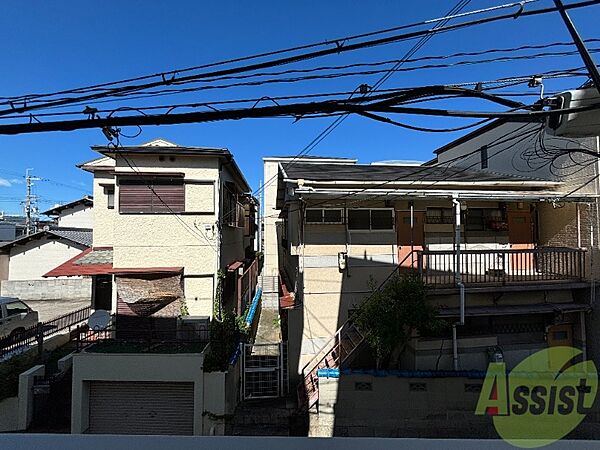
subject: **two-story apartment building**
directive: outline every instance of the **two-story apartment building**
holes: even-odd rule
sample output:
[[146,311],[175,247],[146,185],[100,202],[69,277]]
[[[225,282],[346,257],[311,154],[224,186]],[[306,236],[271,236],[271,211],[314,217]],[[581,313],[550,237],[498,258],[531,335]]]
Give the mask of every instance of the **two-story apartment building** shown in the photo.
[[[448,326],[445,336],[412,336],[396,366],[403,374],[482,373],[490,361],[504,360],[509,370],[530,354],[547,346],[570,345],[588,351],[590,311],[594,300],[594,246],[597,236],[594,176],[599,172],[591,157],[565,154],[535,167],[535,151],[542,158],[544,148],[565,148],[564,139],[539,136],[540,126],[496,123],[436,151],[436,159],[422,165],[394,163],[364,165],[348,159],[288,158],[265,158],[265,180],[273,173],[278,181],[265,189],[265,267],[283,274],[288,286],[283,291],[293,291],[294,304],[290,307],[288,295],[281,302],[289,341],[291,378],[302,379],[301,404],[311,407],[319,402],[319,370],[376,367],[360,332],[348,318],[370,294],[369,277],[380,284],[394,271],[414,274],[426,284],[428,302],[435,305]],[[568,148],[595,143],[571,140]],[[513,162],[522,156],[523,166]],[[523,170],[530,165],[538,170]]]
[[[104,156],[83,164],[81,168],[94,174],[94,194],[96,198],[93,248],[47,274],[53,276],[81,273],[93,276],[96,308],[115,311],[125,303],[133,303],[126,297],[132,289],[152,290],[163,281],[178,292],[176,297],[182,296],[190,315],[211,316],[220,271],[227,273],[234,265],[236,273],[253,250],[253,230],[245,225],[249,187],[230,152],[225,149],[178,146],[163,140],[156,140],[144,145],[115,148],[98,146],[92,148]],[[150,277],[155,281],[137,283],[134,279],[145,280]]]
[[106,320],[107,314],[101,312],[90,319],[90,330],[79,333],[79,352],[73,357],[73,381],[71,427],[72,433],[181,434],[223,434],[223,416],[231,413],[236,404],[238,367],[221,373],[213,364],[212,374],[205,366],[208,350],[208,320],[220,318],[224,310],[243,314],[256,290],[257,265],[254,245],[256,202],[242,173],[227,149],[181,146],[159,139],[146,144],[123,147],[99,146],[91,147],[102,156],[79,167],[94,174],[94,230],[92,247],[47,273],[46,277],[88,275],[93,279],[93,309],[112,312],[111,324]]

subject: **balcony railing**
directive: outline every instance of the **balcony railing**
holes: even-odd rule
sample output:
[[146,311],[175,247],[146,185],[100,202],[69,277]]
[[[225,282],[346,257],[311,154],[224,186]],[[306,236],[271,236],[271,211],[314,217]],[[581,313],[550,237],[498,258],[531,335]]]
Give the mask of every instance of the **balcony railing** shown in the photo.
[[[583,281],[585,277],[585,250],[581,249],[544,247],[532,249],[480,250],[460,250],[460,270],[462,282],[466,285],[501,285],[546,282],[564,282]],[[455,271],[456,255],[454,250],[423,250],[417,252],[417,269],[425,284],[436,287],[444,287],[456,285]]]

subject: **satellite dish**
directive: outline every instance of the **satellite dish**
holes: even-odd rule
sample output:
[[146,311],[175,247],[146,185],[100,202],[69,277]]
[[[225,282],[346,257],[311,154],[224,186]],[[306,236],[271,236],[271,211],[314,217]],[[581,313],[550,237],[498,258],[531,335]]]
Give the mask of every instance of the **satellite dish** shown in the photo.
[[107,328],[111,320],[111,316],[109,312],[105,310],[97,310],[91,314],[88,320],[88,325],[90,329],[95,330],[103,330]]

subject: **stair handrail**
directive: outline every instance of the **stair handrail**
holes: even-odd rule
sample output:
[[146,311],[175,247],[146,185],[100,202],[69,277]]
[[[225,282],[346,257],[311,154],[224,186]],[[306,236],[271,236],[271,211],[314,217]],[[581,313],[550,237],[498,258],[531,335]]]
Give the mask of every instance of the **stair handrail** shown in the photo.
[[[302,373],[303,378],[306,378],[308,366],[313,365],[307,373],[311,372],[323,362],[329,353],[334,347],[334,345],[330,345],[337,340],[339,342],[338,336],[341,336],[342,329],[352,322],[351,318],[348,318],[336,331],[333,335],[317,352],[303,368]],[[411,250],[386,278],[357,309],[356,312],[360,311],[374,296],[374,294],[380,290],[387,282],[402,266],[402,264],[417,250]],[[314,362],[325,349],[328,349],[319,360],[315,364]]]

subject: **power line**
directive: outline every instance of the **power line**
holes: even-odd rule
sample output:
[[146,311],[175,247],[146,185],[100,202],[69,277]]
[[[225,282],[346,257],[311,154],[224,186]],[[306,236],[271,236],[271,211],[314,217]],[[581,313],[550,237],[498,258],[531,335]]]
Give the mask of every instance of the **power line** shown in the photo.
[[[484,24],[516,17],[533,16],[556,11],[557,7],[552,7],[527,11],[522,10],[526,0],[517,5],[521,5],[519,11],[515,14],[503,14],[464,22],[452,25],[448,25],[366,41],[348,45],[343,45],[331,48],[249,65],[182,77],[175,80],[165,80],[117,88],[98,94],[90,94],[75,98],[67,98],[49,101],[44,104],[16,106],[13,104],[10,109],[0,110],[0,115],[25,112],[50,106],[62,105],[84,100],[93,100],[111,95],[116,95],[171,84],[178,84],[202,78],[207,78],[251,71],[313,59],[332,54],[336,54],[398,42],[428,35],[435,31],[436,33],[452,31],[472,26]],[[600,0],[588,0],[565,6],[566,10],[599,4]],[[487,10],[480,10],[480,13]]]
[[[318,135],[291,160],[291,165],[299,158],[308,154],[321,142],[347,119],[348,114],[343,114],[337,118]],[[423,37],[406,53],[400,61],[396,62],[392,69],[397,69],[403,64],[402,60],[406,60],[412,57],[431,37],[435,31]],[[464,0],[458,2],[445,16],[452,15],[459,12],[464,7],[468,4],[470,0]],[[277,177],[274,176],[265,181],[253,195],[257,195],[265,190]],[[385,75],[377,81],[376,85],[372,87],[372,91],[378,90],[384,82],[389,78]],[[435,25],[432,29],[436,30],[446,25],[450,19],[447,19]],[[365,96],[369,96],[368,92]]]
[[[171,84],[175,82],[175,76],[181,73],[223,65],[293,52],[323,46],[334,46],[322,55],[318,52],[314,52],[289,58],[285,58],[269,62],[269,67],[326,55],[349,51],[348,46],[344,45],[349,41],[369,37],[438,22],[446,21],[453,18],[464,17],[509,8],[519,7],[522,16],[523,6],[527,3],[531,3],[538,0],[524,0],[520,2],[515,2],[444,17],[398,26],[381,30],[349,36],[328,41],[303,45],[285,49],[266,52],[259,54],[191,67],[131,78],[119,81],[97,84],[85,87],[59,91],[48,94],[33,94],[17,96],[7,99],[14,102],[25,101],[35,98],[54,96],[62,94],[85,92],[98,88],[154,78],[160,78],[160,82],[150,83],[140,86],[120,88],[130,90]],[[253,70],[255,66],[260,66],[264,63],[238,67],[228,70],[237,73]],[[176,79],[177,83],[198,77],[196,76]],[[368,40],[370,46],[388,43],[384,41],[380,44]],[[199,76],[208,76],[205,73]],[[214,77],[214,72],[209,75]],[[569,8],[574,7],[569,4]],[[364,43],[360,45],[368,45]]]
[[[482,119],[499,118],[519,122],[539,121],[549,116],[588,111],[600,108],[600,103],[545,111],[531,111],[522,113],[508,112],[454,110],[403,106],[399,100],[387,96],[391,99],[361,105],[354,99],[342,101],[329,101],[280,105],[251,108],[243,108],[171,114],[165,114],[113,117],[46,122],[37,122],[26,124],[12,124],[0,125],[0,135],[7,135],[53,131],[69,131],[94,128],[196,123],[253,118],[279,117],[310,118],[311,114],[325,114],[370,112],[463,118],[477,118]],[[485,97],[483,93],[472,90],[464,90],[463,95],[476,96],[501,103],[505,100],[498,97],[490,96]],[[365,98],[359,98],[359,102],[364,102]],[[429,86],[432,88],[440,86]]]

